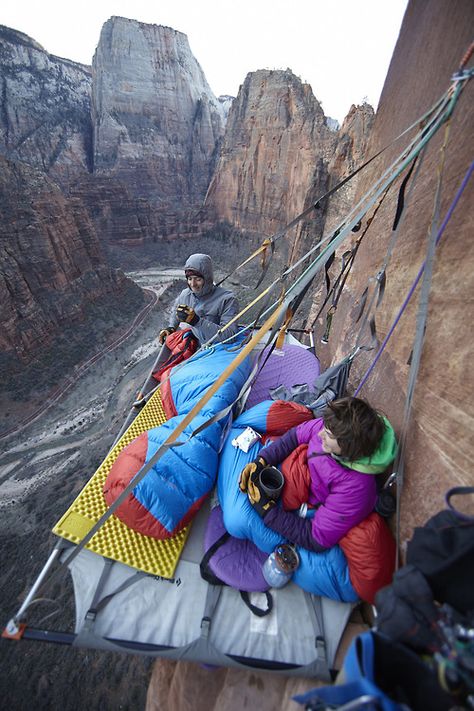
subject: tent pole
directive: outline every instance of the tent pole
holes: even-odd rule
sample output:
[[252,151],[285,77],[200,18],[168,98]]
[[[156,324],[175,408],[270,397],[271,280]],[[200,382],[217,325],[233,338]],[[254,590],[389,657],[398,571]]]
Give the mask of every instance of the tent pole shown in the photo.
[[64,547],[62,543],[58,542],[53,550],[36,580],[18,611],[7,624],[5,630],[9,636],[16,636],[20,630],[19,623],[23,614],[32,602],[37,591]]

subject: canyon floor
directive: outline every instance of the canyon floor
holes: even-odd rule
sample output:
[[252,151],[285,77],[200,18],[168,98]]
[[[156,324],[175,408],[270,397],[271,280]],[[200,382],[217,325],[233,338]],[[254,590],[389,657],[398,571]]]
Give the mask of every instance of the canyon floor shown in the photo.
[[[0,463],[0,535],[2,554],[0,581],[0,616],[2,627],[19,606],[44,564],[56,540],[50,530],[70,504],[107,453],[136,394],[148,373],[157,350],[156,336],[164,320],[163,314],[173,294],[173,282],[177,273],[172,270],[166,273],[134,274],[136,281],[147,288],[156,289],[159,295],[157,304],[127,340],[92,364],[54,404],[28,425],[0,441],[2,452]],[[86,706],[92,709],[143,709],[153,660],[81,650],[34,642],[13,643],[2,640],[0,646],[1,669],[0,691],[4,706],[14,711],[34,707],[41,709],[76,709]],[[32,625],[71,630],[73,610],[70,604],[63,608],[47,599],[32,609]],[[72,589],[68,578],[53,584],[53,590],[45,590],[45,597],[70,599]],[[18,422],[32,414],[30,405],[25,403],[23,419],[21,411],[17,410]]]
[[[136,394],[148,374],[157,350],[156,336],[164,321],[165,310],[179,287],[176,279],[181,270],[157,270],[135,271],[131,276],[142,286],[157,291],[158,303],[127,340],[92,364],[53,405],[30,423],[0,441],[3,454],[0,463],[0,536],[2,555],[0,578],[0,620],[2,627],[18,608],[43,566],[57,539],[50,531],[107,453]],[[312,680],[297,680],[233,670],[207,670],[198,665],[84,650],[37,642],[14,642],[0,640],[0,692],[4,707],[17,711],[30,708],[70,711],[85,707],[92,709],[161,709],[214,708],[239,709],[244,698],[249,708],[302,708],[289,700],[292,693],[313,686]],[[43,601],[30,609],[29,623],[34,626],[73,631],[72,583],[65,577],[54,582],[51,589],[45,588]],[[30,415],[31,411],[25,403],[25,413]]]

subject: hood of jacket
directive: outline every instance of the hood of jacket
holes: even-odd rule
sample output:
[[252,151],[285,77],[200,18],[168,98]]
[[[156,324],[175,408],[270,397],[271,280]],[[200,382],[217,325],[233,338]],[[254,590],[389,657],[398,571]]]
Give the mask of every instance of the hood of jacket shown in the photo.
[[187,260],[184,266],[184,270],[189,269],[193,269],[203,276],[204,280],[204,284],[199,294],[195,294],[196,298],[199,298],[212,292],[215,288],[213,276],[213,269],[211,257],[206,254],[197,253],[190,256]]
[[344,466],[366,474],[377,474],[383,472],[387,467],[395,458],[398,446],[394,431],[392,426],[387,418],[382,415],[385,425],[385,431],[378,448],[372,455],[353,461],[334,456],[333,457]]

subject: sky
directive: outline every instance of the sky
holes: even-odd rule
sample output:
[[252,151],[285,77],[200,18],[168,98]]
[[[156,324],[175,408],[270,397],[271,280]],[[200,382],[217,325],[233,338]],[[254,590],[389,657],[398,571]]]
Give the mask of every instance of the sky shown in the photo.
[[336,119],[341,123],[352,105],[367,101],[376,109],[408,0],[85,0],[73,2],[62,0],[3,0],[0,6],[0,23],[29,35],[51,54],[90,65],[104,23],[114,15],[159,25],[165,25],[187,34],[192,52],[200,64],[215,95],[228,94],[235,97],[248,72],[264,69],[290,69],[304,81],[310,84],[326,115]]

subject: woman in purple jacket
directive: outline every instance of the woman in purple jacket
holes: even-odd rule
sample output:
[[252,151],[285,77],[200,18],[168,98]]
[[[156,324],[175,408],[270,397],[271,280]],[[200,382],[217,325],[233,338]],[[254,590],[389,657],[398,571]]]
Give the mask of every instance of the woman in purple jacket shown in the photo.
[[[242,471],[239,482],[240,490],[247,493],[250,502],[262,517],[266,525],[292,542],[311,551],[321,552],[333,546],[354,526],[358,524],[370,514],[376,502],[377,490],[374,474],[383,472],[395,458],[397,447],[394,431],[388,420],[361,399],[349,397],[329,403],[321,418],[311,420],[291,429],[284,435],[261,450],[258,459],[248,464]],[[259,475],[264,466],[280,464],[297,446],[307,444],[307,464],[309,472],[309,509],[315,509],[314,516],[310,518],[303,518],[296,512],[286,511],[265,494],[260,484]]]

